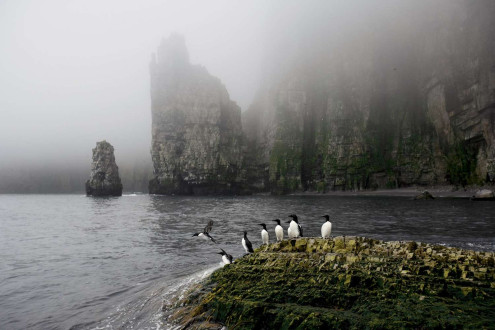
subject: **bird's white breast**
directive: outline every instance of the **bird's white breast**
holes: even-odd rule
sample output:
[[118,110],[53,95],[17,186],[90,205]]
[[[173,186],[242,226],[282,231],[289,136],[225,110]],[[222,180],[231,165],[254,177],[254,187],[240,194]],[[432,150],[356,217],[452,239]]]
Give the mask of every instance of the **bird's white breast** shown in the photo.
[[278,242],[279,241],[283,240],[283,234],[284,236],[283,229],[280,225],[278,225],[275,227],[275,231]]
[[328,221],[324,223],[321,228],[321,234],[323,238],[327,238],[330,237],[331,233],[332,226],[331,222],[328,222]]
[[246,242],[244,238],[242,238],[242,244],[243,248],[247,251],[245,252],[248,252],[248,248],[246,244]]
[[291,221],[290,224],[288,231],[289,238],[297,237],[300,236],[299,228],[298,224],[294,221]]
[[269,240],[269,235],[268,233],[264,228],[261,233],[263,244],[268,244]]
[[223,254],[222,259],[225,265],[226,264],[230,264],[230,261],[226,255],[224,255]]

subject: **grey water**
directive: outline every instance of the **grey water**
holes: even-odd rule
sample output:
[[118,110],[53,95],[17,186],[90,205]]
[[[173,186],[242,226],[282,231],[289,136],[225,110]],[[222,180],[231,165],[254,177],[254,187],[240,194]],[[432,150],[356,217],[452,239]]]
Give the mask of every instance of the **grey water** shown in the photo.
[[[162,303],[181,290],[190,282],[198,280],[220,266],[219,247],[237,257],[244,255],[241,244],[242,231],[246,230],[255,247],[261,244],[259,223],[266,222],[273,242],[274,238],[272,219],[279,218],[285,221],[290,213],[298,213],[306,236],[319,236],[323,214],[329,214],[333,223],[333,235],[357,235],[386,240],[414,240],[483,251],[495,251],[495,202],[473,202],[466,199],[439,199],[432,201],[414,201],[406,197],[360,196],[311,196],[193,197],[131,195],[115,198],[91,198],[79,195],[0,195],[0,329],[161,329],[169,327],[160,314]],[[211,235],[219,242],[215,244],[191,235],[202,230],[210,218],[215,221]]]

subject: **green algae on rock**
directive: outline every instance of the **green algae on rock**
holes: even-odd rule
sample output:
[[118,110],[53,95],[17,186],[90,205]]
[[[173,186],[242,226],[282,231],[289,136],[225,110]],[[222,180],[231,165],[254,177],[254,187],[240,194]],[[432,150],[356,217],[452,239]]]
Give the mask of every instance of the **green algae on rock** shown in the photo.
[[252,254],[237,260],[213,273],[209,279],[176,304],[174,320],[183,326],[199,329],[212,329],[225,327],[239,329],[311,329],[346,328],[492,328],[495,321],[495,261],[493,252],[478,252],[414,242],[387,242],[359,237],[338,237],[331,239],[305,238],[291,241],[287,240],[259,248]]

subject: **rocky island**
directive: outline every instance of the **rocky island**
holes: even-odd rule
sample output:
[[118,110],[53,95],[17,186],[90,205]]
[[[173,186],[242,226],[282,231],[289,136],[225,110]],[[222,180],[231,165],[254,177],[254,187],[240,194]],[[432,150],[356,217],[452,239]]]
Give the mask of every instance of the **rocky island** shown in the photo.
[[415,242],[387,242],[360,237],[337,237],[333,239],[303,238],[296,240],[287,240],[258,248],[253,254],[243,257],[213,273],[207,281],[191,289],[185,297],[163,307],[167,319],[189,329],[219,329],[223,326],[238,329],[277,329],[420,328],[462,328],[485,329],[492,328],[495,320],[495,254],[491,252],[478,252]]
[[105,140],[96,143],[96,147],[91,151],[93,152],[90,178],[86,183],[86,196],[121,196],[122,194],[123,186],[120,179],[117,165],[115,161],[114,150],[113,146]]

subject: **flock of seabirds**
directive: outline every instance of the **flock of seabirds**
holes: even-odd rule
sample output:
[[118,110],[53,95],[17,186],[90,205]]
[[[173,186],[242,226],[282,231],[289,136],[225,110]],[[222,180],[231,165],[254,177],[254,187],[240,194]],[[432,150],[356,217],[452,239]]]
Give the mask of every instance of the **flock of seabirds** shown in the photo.
[[[287,232],[289,239],[296,239],[303,236],[303,230],[299,222],[297,215],[292,214],[288,216],[293,219],[286,222],[290,224],[289,225]],[[215,239],[209,234],[213,226],[213,220],[210,220],[202,232],[193,234],[193,237],[197,236],[213,242],[217,243]],[[325,215],[321,217],[326,219],[321,228],[321,234],[322,238],[330,238],[332,227],[329,215]],[[275,227],[275,234],[278,241],[282,241],[284,237],[284,231],[281,225],[281,219],[276,219],[271,221],[278,223]],[[242,239],[242,245],[247,254],[254,252],[252,245],[247,236],[247,232],[243,231],[244,235]],[[265,222],[258,225],[262,226],[261,235],[262,241],[264,245],[268,245],[269,241],[269,236]],[[231,264],[233,261],[233,257],[222,249],[219,249],[222,251],[217,253],[222,256],[222,260],[224,264]]]

